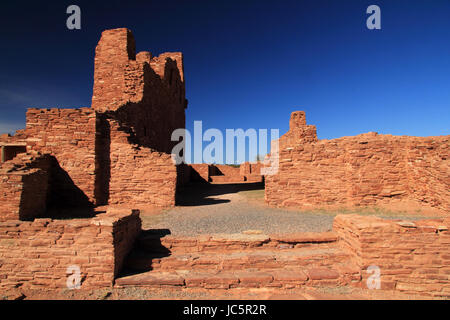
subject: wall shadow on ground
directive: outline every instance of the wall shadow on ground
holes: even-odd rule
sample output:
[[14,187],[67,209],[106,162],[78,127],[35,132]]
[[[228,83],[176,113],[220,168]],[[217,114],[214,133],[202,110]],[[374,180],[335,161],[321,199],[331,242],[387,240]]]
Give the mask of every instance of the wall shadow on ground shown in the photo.
[[231,202],[229,199],[218,199],[213,197],[227,194],[236,193],[243,191],[260,190],[264,190],[264,183],[258,182],[256,183],[237,183],[219,184],[197,183],[191,183],[183,187],[177,192],[176,199],[176,206],[198,206]]

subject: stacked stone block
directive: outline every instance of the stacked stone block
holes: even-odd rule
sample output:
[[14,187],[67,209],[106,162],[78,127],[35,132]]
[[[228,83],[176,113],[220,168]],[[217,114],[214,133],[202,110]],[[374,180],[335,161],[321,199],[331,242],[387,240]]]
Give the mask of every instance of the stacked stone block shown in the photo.
[[112,286],[125,258],[141,229],[141,224],[138,212],[108,213],[102,214],[93,219],[77,219],[65,220],[37,219],[30,221],[11,220],[0,223],[0,290],[19,287],[23,290],[32,289],[67,289],[67,281],[74,271],[68,267],[77,266],[80,271],[81,289],[89,289]]
[[443,219],[412,221],[399,221],[386,220],[376,217],[369,217],[354,215],[338,215],[334,221],[333,229],[340,237],[342,245],[352,252],[354,256],[354,261],[361,269],[362,279],[361,286],[366,287],[375,274],[367,270],[371,266],[379,268],[380,282],[378,289],[387,290],[395,290],[410,294],[430,295],[436,297],[450,297],[450,235],[449,231],[450,219]]

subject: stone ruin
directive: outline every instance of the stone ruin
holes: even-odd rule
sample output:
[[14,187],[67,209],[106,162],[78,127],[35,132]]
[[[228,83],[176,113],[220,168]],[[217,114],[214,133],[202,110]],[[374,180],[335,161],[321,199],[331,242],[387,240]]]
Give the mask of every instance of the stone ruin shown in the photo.
[[[104,31],[96,48],[93,95],[91,108],[69,109],[28,109],[26,117],[26,129],[18,132],[12,137],[3,137],[4,143],[25,145],[28,155],[35,157],[26,164],[6,163],[2,168],[2,175],[9,176],[13,173],[22,176],[23,189],[28,189],[26,176],[39,169],[42,174],[36,176],[41,186],[51,189],[52,198],[64,205],[78,205],[85,204],[98,205],[126,203],[131,205],[148,204],[159,206],[171,206],[175,204],[175,194],[177,179],[177,169],[169,156],[174,143],[170,140],[173,129],[184,128],[186,106],[182,53],[165,53],[155,58],[148,52],[135,53],[135,44],[133,36],[127,28]],[[19,203],[11,201],[11,209],[15,210],[19,207],[28,207],[36,214],[45,212],[45,206],[36,207],[46,201],[27,200],[27,195],[23,194]],[[51,156],[45,165],[40,160],[45,153]],[[4,202],[9,202],[7,197]]]
[[[448,218],[412,222],[392,221],[354,215],[337,215],[332,232],[314,234],[201,236],[182,239],[172,236],[142,235],[139,207],[144,206],[170,207],[175,205],[177,188],[193,180],[216,183],[265,182],[266,203],[273,206],[292,206],[308,209],[381,205],[409,205],[449,214],[449,136],[425,138],[383,135],[371,133],[331,140],[318,140],[315,126],[306,125],[305,113],[292,113],[289,131],[279,139],[279,155],[271,154],[270,161],[279,160],[279,172],[261,177],[262,164],[244,163],[238,168],[209,164],[174,165],[170,153],[174,143],[170,138],[173,130],[185,127],[186,104],[182,53],[164,53],[155,58],[148,52],[136,53],[133,35],[126,28],[103,31],[96,49],[92,107],[76,109],[28,109],[25,129],[12,136],[0,135],[1,159],[0,180],[0,289],[25,288],[42,290],[66,288],[68,266],[80,266],[82,279],[81,288],[88,289],[118,286],[233,288],[273,287],[288,288],[311,285],[365,285],[367,265],[376,264],[384,271],[382,289],[444,297],[450,297],[450,238]],[[118,277],[124,265],[136,263],[129,254],[136,242],[153,250],[165,249],[174,256],[151,261],[154,273],[133,277]],[[335,250],[333,254],[313,256],[303,254],[291,261],[275,255],[316,247]],[[181,269],[212,268],[214,274],[202,277],[185,273],[166,273]],[[188,259],[177,260],[176,252],[206,254],[195,261],[204,261],[198,266]],[[274,257],[260,259],[259,249],[273,249]],[[248,257],[235,262],[232,251],[248,251]],[[239,269],[258,266],[262,272],[245,272]],[[217,264],[217,257],[225,253],[223,261]]]
[[373,206],[391,208],[401,208],[409,210],[422,210],[439,213],[450,213],[450,136],[422,137],[382,135],[372,132],[355,136],[328,140],[318,140],[315,126],[307,125],[304,111],[292,112],[289,131],[279,139],[279,153],[273,156],[271,161],[279,161],[279,171],[274,175],[267,175],[265,181],[265,198],[268,205],[288,207],[292,206],[307,209],[351,208]]
[[245,162],[238,166],[234,166],[217,164],[190,164],[185,171],[190,171],[189,181],[195,181],[213,183],[242,183],[246,182],[251,183],[256,183],[263,182],[263,176],[261,173],[261,169],[263,164],[258,162],[256,163]]

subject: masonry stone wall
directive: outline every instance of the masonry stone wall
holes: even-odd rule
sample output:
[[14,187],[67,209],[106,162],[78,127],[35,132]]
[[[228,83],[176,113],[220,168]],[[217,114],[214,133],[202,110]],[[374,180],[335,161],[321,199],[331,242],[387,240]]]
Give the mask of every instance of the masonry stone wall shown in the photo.
[[259,162],[253,163],[249,162],[245,162],[240,165],[240,175],[244,177],[245,181],[252,182],[259,182],[263,181],[263,178],[261,173],[261,169],[263,166],[263,162],[257,161]]
[[380,274],[380,290],[395,290],[410,294],[430,295],[436,297],[450,297],[450,219],[443,219],[412,221],[386,220],[380,218],[355,215],[339,215],[334,219],[333,230],[339,235],[341,244],[353,253],[355,262],[361,269],[362,279],[360,286],[367,288],[367,282],[377,275],[366,270],[371,266],[379,267]]
[[66,289],[68,277],[75,271],[68,272],[67,268],[74,265],[80,267],[81,277],[81,289],[89,289],[103,287],[111,287],[123,263],[124,259],[140,230],[141,224],[138,212],[134,211],[130,213],[105,213],[93,219],[56,220],[48,219],[36,219],[32,221],[24,221],[12,220],[0,223],[0,290],[19,287],[23,290],[30,289]]
[[198,181],[205,182],[209,182],[210,172],[211,172],[210,165],[208,164],[190,164],[191,170],[191,176],[190,180],[196,182],[200,182]]
[[60,167],[59,177],[53,181],[53,188],[59,190],[59,202],[66,205],[84,205],[88,203],[95,204],[96,162],[96,149],[97,115],[91,108],[82,108],[80,109],[28,109],[27,114],[26,139],[28,150],[38,151],[42,153],[48,153],[55,156]]
[[177,167],[175,166],[170,154],[159,152],[134,144],[130,144],[129,138],[129,134],[121,130],[118,122],[110,119],[109,122],[111,145],[110,146],[110,160],[111,176],[109,184],[109,204],[146,205],[153,205],[162,207],[175,206],[175,199],[177,180]]
[[15,220],[29,220],[45,213],[47,209],[48,198],[50,190],[49,185],[51,179],[52,169],[51,171],[52,161],[50,155],[37,155],[33,156],[24,154],[21,154],[12,160],[7,162],[0,167],[0,194],[2,197],[0,204],[0,221]]
[[337,207],[396,206],[413,210],[425,208],[450,213],[450,159],[449,136],[427,137],[417,137],[382,135],[370,133],[330,140],[317,140],[315,127],[306,126],[303,113],[295,112],[292,117],[290,131],[279,139],[279,156],[273,155],[272,161],[278,160],[279,168],[276,174],[266,176],[266,186],[265,197],[267,204],[275,206],[291,206],[307,209],[333,208]]
[[177,168],[170,158],[171,149],[177,142],[171,142],[171,134],[176,129],[185,127],[185,111],[186,105],[183,66],[183,58],[181,53],[164,53],[154,58],[148,51],[136,54],[134,38],[129,30],[123,28],[104,31],[96,48],[93,95],[91,108],[69,109],[28,109],[26,129],[17,132],[15,136],[3,135],[0,142],[25,142],[27,150],[51,154],[56,160],[52,172],[50,181],[52,193],[58,189],[58,195],[49,200],[57,201],[64,206],[85,206],[126,203],[165,206],[174,206],[177,175]]
[[176,129],[185,127],[185,110],[187,103],[185,96],[185,89],[183,69],[183,57],[181,53],[163,53],[158,57],[154,57],[148,52],[135,53],[135,39],[127,28],[104,31],[96,49],[92,106],[94,110],[104,113],[114,112],[116,117],[125,125],[133,128],[138,144],[163,152],[170,153],[176,142],[171,141],[172,132]]

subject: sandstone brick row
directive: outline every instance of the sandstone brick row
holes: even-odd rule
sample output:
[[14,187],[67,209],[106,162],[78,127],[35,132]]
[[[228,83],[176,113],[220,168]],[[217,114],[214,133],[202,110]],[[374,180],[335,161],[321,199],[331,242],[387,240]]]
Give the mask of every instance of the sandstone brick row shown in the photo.
[[[149,272],[120,278],[116,280],[115,288],[123,288],[128,286],[137,287],[159,288],[176,287],[216,289],[249,288],[267,288],[271,287],[286,288],[296,288],[312,286],[328,286],[333,285],[338,286],[345,285],[351,282],[350,277],[332,269],[323,267],[315,268],[297,268],[280,270],[276,269],[258,270],[252,269],[237,271],[200,272],[190,271],[175,271]],[[354,281],[358,281],[358,276],[356,276]]]
[[220,234],[202,235],[190,237],[185,236],[181,237],[170,235],[162,237],[155,235],[145,235],[138,239],[140,246],[151,251],[156,251],[163,248],[167,251],[189,253],[215,251],[236,251],[273,248],[277,249],[309,247],[322,244],[328,244],[332,245],[338,239],[336,234],[331,232],[317,233],[307,233],[289,234],[259,235],[235,234]]
[[190,254],[175,254],[168,257],[151,257],[141,256],[134,257],[132,256],[127,259],[126,267],[135,270],[164,270],[168,271],[176,269],[193,270],[235,270],[233,271],[252,268],[260,269],[277,268],[281,269],[286,268],[304,266],[322,266],[333,267],[333,265],[349,260],[349,254],[339,250],[333,249],[308,249],[310,252],[304,252],[297,250],[290,250],[290,252],[268,252],[266,251],[248,252],[241,254],[227,254],[216,252],[209,254],[203,253],[200,255]]

